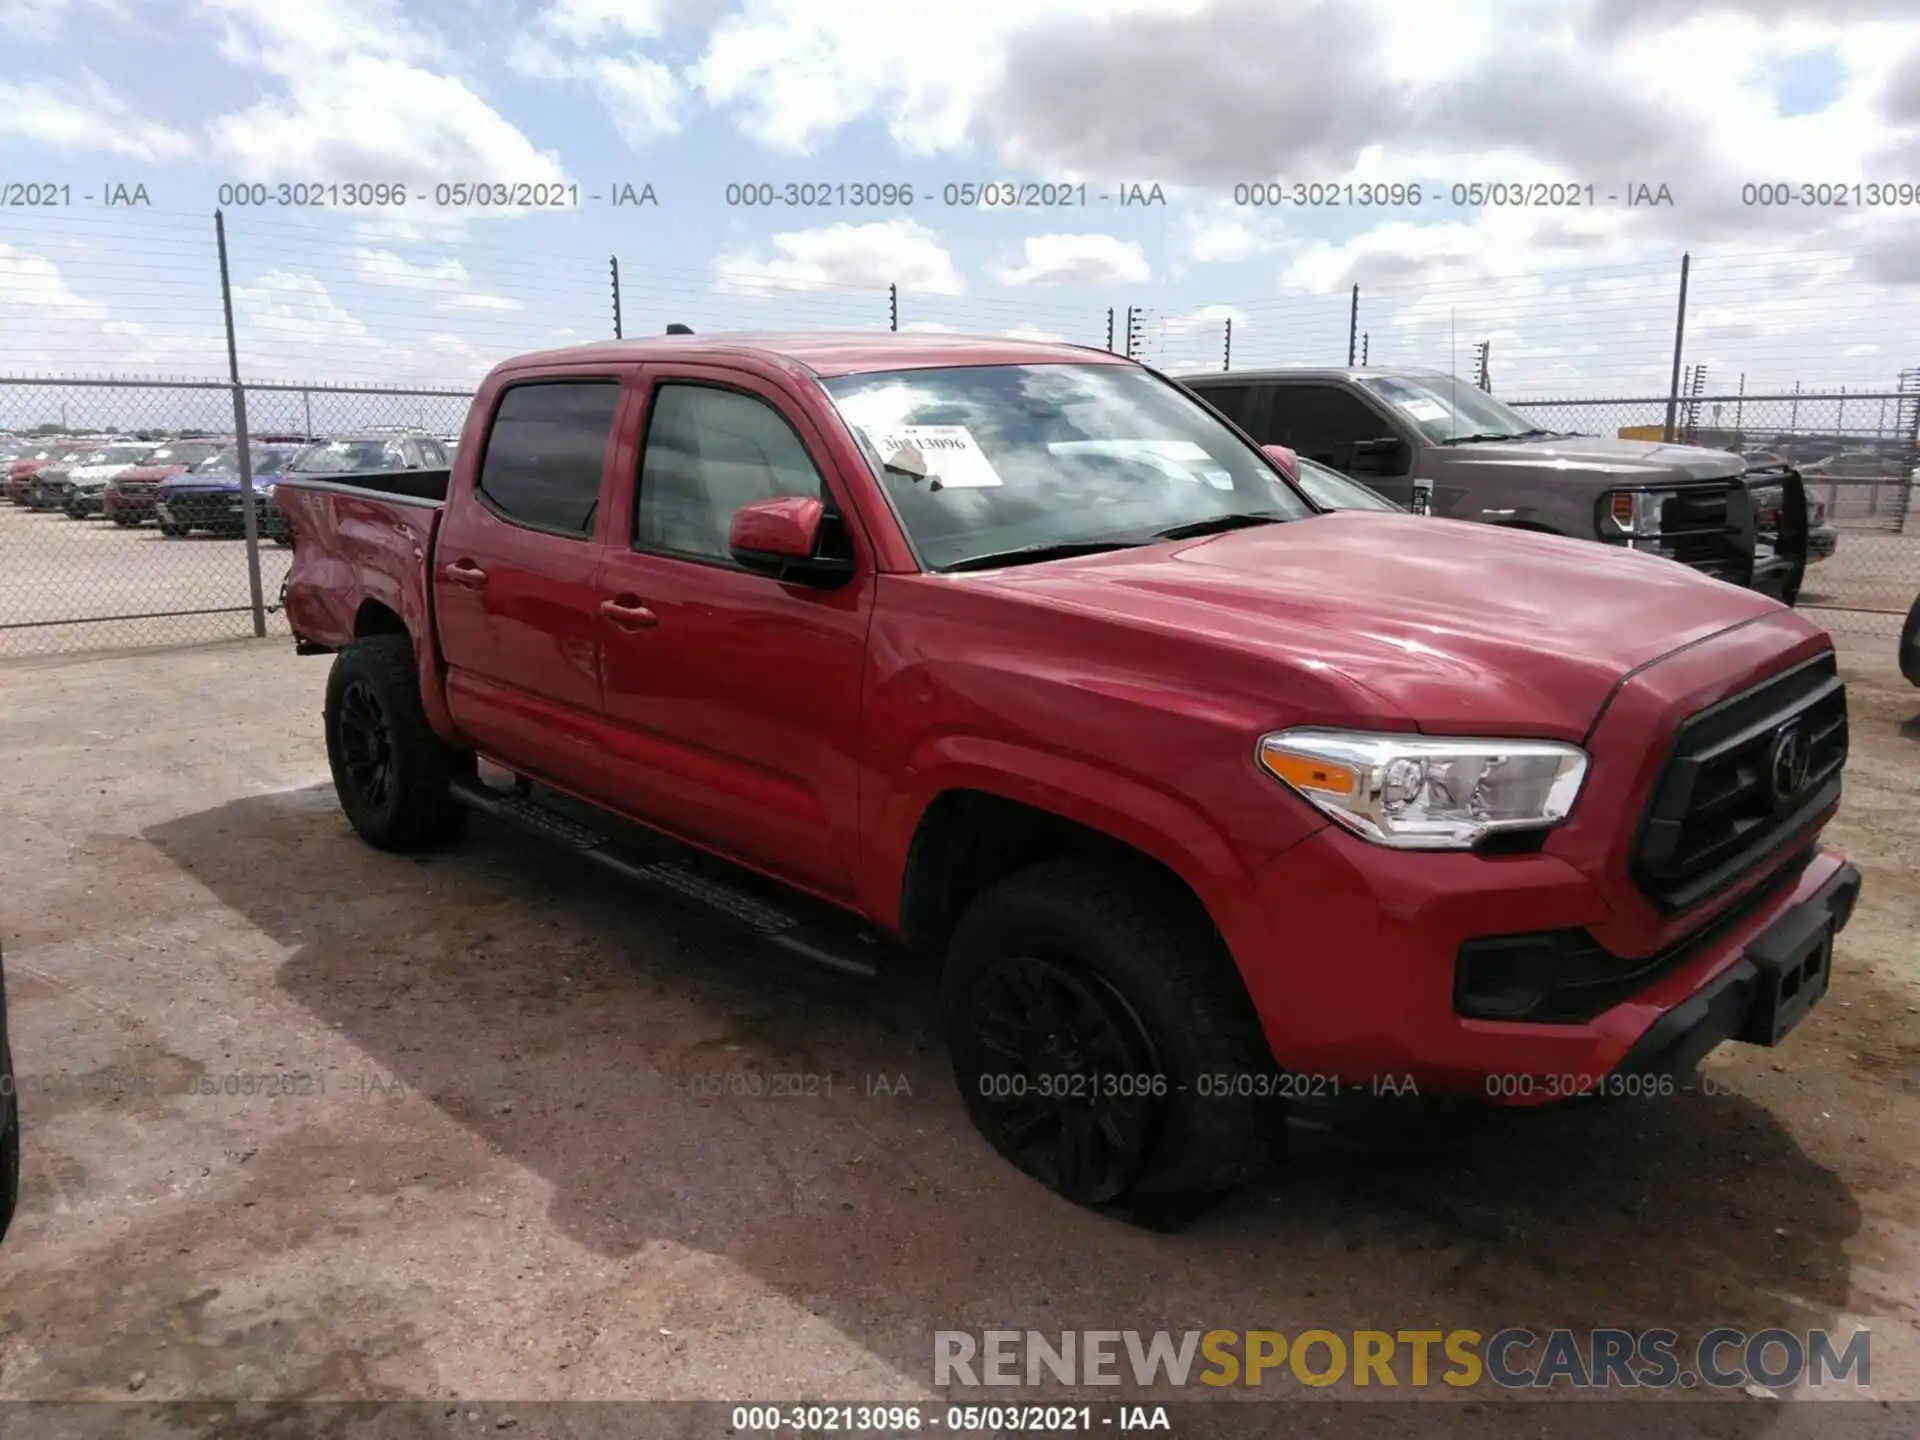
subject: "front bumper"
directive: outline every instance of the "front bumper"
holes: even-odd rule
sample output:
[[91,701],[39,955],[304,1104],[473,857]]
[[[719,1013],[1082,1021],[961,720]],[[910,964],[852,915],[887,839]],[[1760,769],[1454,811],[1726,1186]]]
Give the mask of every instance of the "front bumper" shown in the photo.
[[129,522],[154,519],[156,498],[153,491],[139,491],[129,492],[110,489],[105,496],[103,504],[104,513],[110,518]]
[[[245,523],[245,512],[241,495],[235,490],[174,492],[162,495],[156,500],[155,513],[160,522],[230,534],[242,534]],[[257,533],[269,537],[287,531],[289,521],[271,502],[271,494],[255,491]]]
[[1859,873],[1838,854],[1814,845],[1754,876],[1747,889],[1652,953],[1623,955],[1618,963],[1630,982],[1587,1018],[1502,1020],[1463,1014],[1456,990],[1463,944],[1493,932],[1520,935],[1579,927],[1605,937],[1611,907],[1587,877],[1551,853],[1503,857],[1386,851],[1332,828],[1317,832],[1255,873],[1276,951],[1267,957],[1236,954],[1278,1065],[1289,1071],[1338,1080],[1342,1088],[1378,1087],[1387,1076],[1401,1092],[1410,1079],[1420,1094],[1473,1097],[1507,1105],[1536,1105],[1595,1091],[1631,1057],[1634,1067],[1694,1060],[1725,1038],[1741,1038],[1765,975],[1776,975],[1787,939],[1829,919],[1836,932],[1851,916]]
[[1725,1040],[1772,1046],[1825,995],[1831,975],[1833,940],[1851,918],[1861,887],[1860,872],[1844,861],[1819,888],[1783,911],[1709,982],[1651,1024],[1614,1068],[1618,1074],[1687,1073],[1711,1050]]

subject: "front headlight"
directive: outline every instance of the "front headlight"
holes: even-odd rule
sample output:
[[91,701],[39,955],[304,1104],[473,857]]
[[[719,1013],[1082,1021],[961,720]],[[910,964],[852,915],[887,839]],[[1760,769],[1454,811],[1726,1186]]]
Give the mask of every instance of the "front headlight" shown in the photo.
[[1583,782],[1589,759],[1580,747],[1551,741],[1447,738],[1297,728],[1261,737],[1256,759],[1265,770],[1342,825],[1371,842],[1399,849],[1469,849],[1489,833],[1555,826],[1568,816]]
[[1666,490],[1646,491],[1612,491],[1606,498],[1605,510],[1617,533],[1634,537],[1649,537],[1658,535],[1662,529],[1662,512],[1665,505],[1677,492]]

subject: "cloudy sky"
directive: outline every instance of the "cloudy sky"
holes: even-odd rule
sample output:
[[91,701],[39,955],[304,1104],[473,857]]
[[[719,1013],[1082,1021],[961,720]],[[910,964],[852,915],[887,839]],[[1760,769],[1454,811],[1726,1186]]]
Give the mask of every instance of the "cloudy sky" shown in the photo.
[[[891,283],[903,326],[1043,334],[1102,345],[1108,311],[1137,307],[1143,356],[1176,367],[1219,366],[1231,317],[1234,363],[1344,360],[1353,284],[1371,360],[1468,365],[1474,343],[1491,341],[1496,389],[1507,395],[1651,394],[1665,389],[1681,252],[1692,252],[1687,361],[1708,366],[1710,388],[1889,387],[1920,352],[1920,4],[1895,0],[912,0],[0,0],[0,372],[213,375],[226,366],[212,216],[223,197],[242,366],[260,378],[463,382],[507,352],[612,333],[609,256],[618,255],[627,335],[686,320],[698,329],[886,324]],[[507,211],[435,205],[438,188],[477,182],[577,187],[578,205]],[[279,184],[405,185],[407,204],[305,209],[275,203]],[[1553,183],[1591,205],[1456,205],[1454,185]],[[971,205],[962,185],[1065,187],[1070,204]],[[1301,205],[1293,186],[1353,184],[1421,203]],[[729,187],[765,185],[775,204],[729,204]],[[120,185],[151,203],[128,210],[103,203]],[[1236,188],[1258,184],[1279,204],[1236,203]],[[621,186],[657,204],[613,205]]]

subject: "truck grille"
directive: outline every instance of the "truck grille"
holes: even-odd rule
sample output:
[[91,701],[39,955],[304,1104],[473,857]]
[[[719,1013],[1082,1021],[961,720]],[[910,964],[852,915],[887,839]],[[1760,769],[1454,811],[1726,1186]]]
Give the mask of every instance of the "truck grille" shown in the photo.
[[1662,506],[1660,527],[1663,553],[1685,564],[1724,579],[1743,579],[1751,558],[1743,542],[1740,527],[1731,511],[1732,486],[1692,486],[1673,495]]
[[1830,651],[1695,714],[1680,725],[1635,843],[1630,867],[1638,887],[1664,912],[1684,911],[1733,882],[1791,842],[1799,832],[1838,803],[1848,744],[1845,690]]

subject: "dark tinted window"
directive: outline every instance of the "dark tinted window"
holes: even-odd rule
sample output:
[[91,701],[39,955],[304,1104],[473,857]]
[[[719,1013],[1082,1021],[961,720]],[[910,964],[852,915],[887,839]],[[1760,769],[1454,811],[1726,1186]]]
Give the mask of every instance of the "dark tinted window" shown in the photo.
[[640,473],[636,541],[639,548],[731,562],[728,537],[733,515],[742,506],[761,499],[799,495],[831,499],[798,436],[776,410],[761,400],[735,392],[689,384],[665,384],[657,390],[652,406]]
[[1392,426],[1351,393],[1333,386],[1289,385],[1274,386],[1265,433],[1254,436],[1262,443],[1278,443],[1294,449],[1298,454],[1344,472],[1351,466],[1354,442],[1392,436]]
[[1247,384],[1205,384],[1191,387],[1201,398],[1231,421],[1245,429],[1248,425],[1255,388]]
[[616,381],[569,381],[516,385],[503,394],[486,441],[478,484],[481,494],[502,516],[529,527],[583,537],[591,534],[600,489],[604,457],[621,389]]

